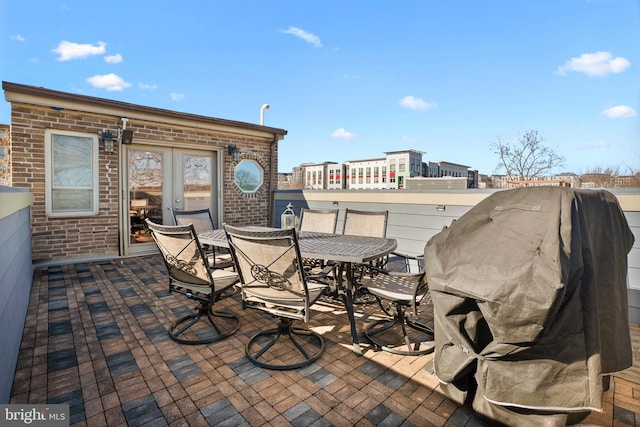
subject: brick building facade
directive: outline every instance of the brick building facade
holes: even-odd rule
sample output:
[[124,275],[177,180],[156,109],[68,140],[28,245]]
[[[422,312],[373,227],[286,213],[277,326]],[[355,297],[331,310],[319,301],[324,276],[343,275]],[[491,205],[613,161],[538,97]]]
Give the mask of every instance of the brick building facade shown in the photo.
[[[219,225],[225,222],[236,225],[273,225],[271,216],[272,190],[276,188],[277,175],[278,142],[286,135],[286,130],[264,126],[172,111],[50,90],[37,87],[2,82],[6,100],[11,103],[11,187],[27,187],[33,195],[32,218],[32,243],[34,263],[75,259],[88,259],[132,254],[134,248],[122,243],[129,235],[128,175],[123,172],[123,163],[131,161],[125,157],[126,147],[137,147],[141,150],[200,152],[211,158],[213,179],[211,199],[212,212]],[[98,205],[94,214],[53,216],[47,204],[51,205],[51,195],[45,174],[52,155],[46,152],[47,135],[56,132],[84,135],[95,140],[91,148],[97,151]],[[243,191],[236,183],[236,167],[243,161],[253,162],[263,173],[262,181],[252,192]],[[125,128],[134,131],[132,145],[124,146],[117,140],[110,153],[103,141],[94,136],[106,129],[118,134]],[[169,215],[164,212],[164,222],[170,224]],[[234,147],[238,150],[233,152],[229,147]],[[171,183],[162,181],[168,187]]]

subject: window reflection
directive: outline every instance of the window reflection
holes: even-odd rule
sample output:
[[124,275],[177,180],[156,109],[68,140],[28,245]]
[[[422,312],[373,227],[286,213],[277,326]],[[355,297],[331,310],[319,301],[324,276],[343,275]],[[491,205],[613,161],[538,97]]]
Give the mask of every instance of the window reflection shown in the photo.
[[148,218],[157,223],[162,223],[162,200],[163,194],[162,179],[163,161],[162,152],[130,150],[129,155],[128,175],[130,208],[130,244],[152,242],[152,238],[148,231],[145,220]]
[[211,203],[212,183],[212,160],[210,156],[190,155],[184,155],[183,160],[183,210],[192,210],[209,208]]
[[243,160],[235,166],[234,175],[234,179],[237,186],[245,193],[254,193],[262,186],[264,173],[262,168],[255,160]]

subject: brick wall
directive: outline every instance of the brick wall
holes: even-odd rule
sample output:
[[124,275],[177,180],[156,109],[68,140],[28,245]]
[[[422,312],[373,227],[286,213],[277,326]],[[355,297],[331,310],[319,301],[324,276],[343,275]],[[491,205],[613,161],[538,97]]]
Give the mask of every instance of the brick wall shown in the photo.
[[[45,208],[45,163],[44,136],[47,129],[66,130],[96,134],[103,129],[116,130],[122,126],[120,116],[103,115],[66,109],[58,110],[46,107],[12,102],[12,186],[29,188],[33,195],[32,218],[33,261],[42,261],[119,255],[119,239],[118,222],[120,205],[118,198],[120,183],[119,147],[116,143],[114,153],[106,153],[100,146],[99,159],[100,210],[98,216],[70,218],[47,218]],[[265,173],[264,184],[256,194],[245,194],[238,189],[233,180],[233,161],[224,149],[223,198],[224,221],[236,225],[270,225],[271,188],[275,186],[277,170],[277,142],[272,144],[272,139],[212,131],[197,127],[165,125],[161,117],[156,121],[132,119],[126,128],[134,130],[134,143],[155,143],[168,145],[189,144],[203,148],[235,145],[240,149],[243,159],[254,159],[263,166]]]

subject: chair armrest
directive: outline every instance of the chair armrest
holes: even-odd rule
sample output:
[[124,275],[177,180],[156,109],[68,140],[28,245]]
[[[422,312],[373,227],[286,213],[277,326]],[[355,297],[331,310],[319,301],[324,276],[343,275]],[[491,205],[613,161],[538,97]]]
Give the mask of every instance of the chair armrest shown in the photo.
[[[416,268],[421,273],[424,269],[424,254],[411,254],[398,251],[393,251],[390,256],[388,262],[389,266],[394,265],[398,268],[398,264],[402,263],[404,259],[404,271],[410,271]],[[391,258],[395,258],[395,261],[391,262]]]
[[393,255],[405,258],[417,260],[415,259],[424,259],[424,254],[417,254],[415,255],[407,253],[396,251],[392,252],[392,256]]

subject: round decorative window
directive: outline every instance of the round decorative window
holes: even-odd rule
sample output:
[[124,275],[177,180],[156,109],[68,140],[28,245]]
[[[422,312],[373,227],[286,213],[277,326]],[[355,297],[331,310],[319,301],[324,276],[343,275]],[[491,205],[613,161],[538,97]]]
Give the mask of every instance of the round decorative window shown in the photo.
[[234,169],[234,180],[236,185],[245,193],[255,193],[262,185],[264,181],[264,172],[262,167],[254,160],[246,160],[246,159],[239,162]]

